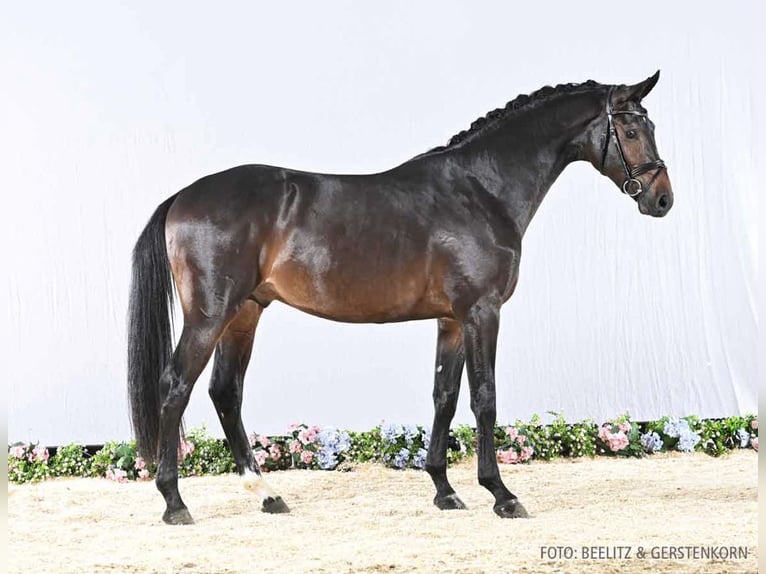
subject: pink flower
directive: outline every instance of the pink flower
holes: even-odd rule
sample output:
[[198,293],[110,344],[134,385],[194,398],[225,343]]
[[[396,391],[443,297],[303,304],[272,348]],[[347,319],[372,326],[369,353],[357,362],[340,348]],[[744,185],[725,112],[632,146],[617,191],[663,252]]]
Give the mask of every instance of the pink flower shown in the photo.
[[144,459],[139,456],[140,457],[136,457],[135,464],[135,469],[140,471],[145,469],[146,465]]
[[520,457],[522,462],[526,461],[530,459],[534,452],[534,451],[533,447],[529,446],[524,446],[523,448],[522,446],[522,451]]
[[187,441],[182,439],[180,445],[180,450],[182,458],[184,459],[189,456],[194,452],[195,448],[194,444],[190,441]]
[[311,463],[314,457],[314,453],[308,450],[304,450],[301,454],[301,460],[304,464],[308,464],[307,465]]
[[15,445],[17,446],[12,446],[9,451],[9,454],[14,457],[18,459],[23,459],[25,455],[25,451],[24,447],[20,445]]
[[146,481],[144,480],[149,480],[150,476],[150,475],[149,471],[144,468],[143,468],[139,470],[138,475],[139,480]]
[[630,432],[631,430],[631,426],[630,424],[626,422],[621,422],[623,423],[619,423],[618,427],[620,431],[626,434]]
[[291,453],[295,454],[296,453],[300,453],[303,449],[303,448],[300,442],[296,440],[292,440],[290,443],[289,449]]
[[628,446],[629,440],[622,430],[615,433],[609,433],[608,437],[606,442],[608,443],[610,449],[614,452],[621,450]]
[[108,468],[105,474],[105,477],[110,480],[120,483],[124,483],[128,482],[127,472],[121,469],[117,468]]
[[48,450],[44,447],[38,445],[33,449],[32,454],[35,462],[45,462],[48,460],[49,456]]
[[254,452],[254,457],[258,465],[261,466],[265,464],[267,458],[267,454],[266,451],[261,450],[257,450],[259,451]]
[[318,432],[317,427],[312,427],[310,428],[301,430],[298,435],[299,440],[305,445],[313,443],[315,440]]
[[269,449],[271,457],[274,460],[279,460],[281,456],[281,449],[279,445],[277,444],[273,444]]
[[601,427],[600,428],[598,432],[598,436],[602,441],[606,442],[608,441],[608,437],[611,433],[611,428],[606,425],[605,425]]
[[751,427],[753,430],[757,430],[758,428],[758,419],[753,419],[751,422]]
[[257,436],[259,436],[255,433],[253,433],[248,436],[249,443],[251,447],[255,447],[257,443]]
[[258,441],[261,446],[265,448],[269,446],[271,443],[270,439],[267,436],[263,435],[259,435],[258,437]]
[[514,464],[519,462],[519,455],[513,448],[503,451],[499,451],[497,456],[500,462],[507,464]]
[[524,435],[519,434],[516,438],[516,441],[519,446],[523,446],[526,440],[526,436]]
[[294,431],[299,429],[299,424],[295,423],[292,423],[288,425],[288,432],[292,433]]
[[515,427],[509,426],[506,430],[506,432],[510,441],[514,441],[518,435],[518,431]]
[[756,435],[755,437],[751,437],[750,442],[750,443],[752,447],[755,451],[758,451],[758,438]]

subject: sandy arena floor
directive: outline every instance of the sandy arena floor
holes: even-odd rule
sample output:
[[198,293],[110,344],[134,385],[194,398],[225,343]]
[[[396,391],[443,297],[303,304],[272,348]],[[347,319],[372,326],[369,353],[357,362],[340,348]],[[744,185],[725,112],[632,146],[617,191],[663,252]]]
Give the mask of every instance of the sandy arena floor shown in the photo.
[[[57,480],[35,485],[9,486],[9,572],[155,572],[166,573],[323,572],[461,572],[615,572],[757,572],[757,455],[748,449],[717,460],[704,455],[658,455],[640,460],[596,459],[501,467],[506,482],[534,517],[526,520],[502,520],[493,515],[491,496],[475,482],[475,460],[455,466],[450,471],[451,482],[470,510],[439,512],[431,503],[433,493],[429,477],[423,472],[389,470],[379,466],[361,466],[349,473],[298,471],[271,473],[266,478],[292,508],[290,515],[261,514],[258,500],[242,488],[236,476],[181,479],[181,492],[197,523],[188,527],[168,527],[160,522],[164,502],[152,483],[119,484],[97,479]],[[640,545],[648,554],[653,546],[745,546],[748,558],[720,560],[694,559],[659,560],[636,557]],[[541,557],[541,547],[569,546],[575,554],[571,559]],[[595,560],[582,558],[584,545],[609,554]],[[621,560],[613,555],[627,550],[615,547],[630,547],[630,557]]]

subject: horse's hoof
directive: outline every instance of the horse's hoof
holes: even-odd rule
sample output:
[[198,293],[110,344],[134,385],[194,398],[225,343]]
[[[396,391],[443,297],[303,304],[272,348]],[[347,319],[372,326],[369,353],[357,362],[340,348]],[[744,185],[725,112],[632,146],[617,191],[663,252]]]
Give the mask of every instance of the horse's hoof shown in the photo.
[[505,502],[495,505],[493,509],[496,514],[502,518],[529,518],[527,511],[518,499],[512,499]]
[[177,525],[187,525],[194,524],[194,521],[187,508],[182,508],[172,512],[167,509],[163,515],[163,520],[166,524]]
[[268,513],[289,513],[290,509],[283,500],[281,496],[277,496],[275,497],[268,497],[263,500],[262,511]]
[[466,509],[466,506],[458,496],[454,493],[443,497],[435,497],[434,503],[439,509],[444,510]]

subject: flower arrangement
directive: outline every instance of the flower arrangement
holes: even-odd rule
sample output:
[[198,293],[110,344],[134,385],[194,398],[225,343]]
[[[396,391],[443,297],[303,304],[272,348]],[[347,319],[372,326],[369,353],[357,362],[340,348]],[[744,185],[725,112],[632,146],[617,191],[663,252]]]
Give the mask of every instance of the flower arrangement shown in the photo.
[[403,469],[407,467],[421,469],[425,467],[427,452],[430,441],[430,429],[415,425],[402,425],[394,423],[384,423],[380,426],[381,448],[381,458],[386,465],[394,468]]
[[340,464],[345,461],[351,448],[351,439],[349,433],[328,427],[323,429],[317,426],[308,426],[304,424],[292,424],[288,429],[291,435],[287,442],[289,452],[292,458],[292,463],[296,468],[309,469],[334,470]]
[[628,414],[626,413],[613,421],[607,422],[599,427],[597,435],[597,450],[598,454],[612,455],[617,456],[626,456],[641,457],[647,452],[641,440],[641,435],[638,425],[631,422]]
[[[758,451],[758,419],[752,415],[703,420],[696,417],[667,417],[645,423],[635,423],[625,414],[600,426],[589,420],[568,424],[560,413],[550,412],[554,420],[544,425],[536,414],[529,422],[516,421],[513,425],[495,427],[494,436],[500,462],[510,464],[557,458],[601,455],[614,456],[636,456],[671,451],[689,452],[700,451],[717,457],[734,449],[749,448]],[[291,425],[286,437],[270,437],[253,433],[249,437],[254,456],[264,471],[294,468],[331,470],[346,462],[378,462],[397,469],[424,468],[430,439],[430,429],[420,426],[386,422],[369,431],[351,432],[302,424]],[[82,445],[75,444],[59,447],[51,457],[48,449],[39,444],[15,443],[8,446],[8,479],[15,483],[43,480],[55,476],[101,477],[120,482],[151,479],[156,469],[137,455],[135,443],[110,441],[91,457]],[[234,472],[235,465],[226,441],[209,437],[206,427],[189,430],[178,446],[179,475],[183,477]],[[450,430],[447,460],[449,464],[475,453],[476,437],[475,430],[465,424]]]
[[495,439],[496,455],[499,462],[510,464],[523,463],[529,461],[534,453],[534,449],[526,435],[519,432],[517,428],[512,425],[497,433],[499,429],[496,429]]
[[516,421],[515,426],[520,432],[527,437],[534,450],[534,459],[551,460],[560,457],[571,457],[594,456],[596,452],[596,441],[597,427],[591,419],[575,423],[567,423],[562,413],[554,411],[547,411],[553,418],[549,424],[543,424],[540,415],[534,415],[528,423],[521,421]]
[[704,451],[714,456],[719,456],[734,448],[745,448],[749,447],[758,450],[758,421],[756,417],[731,417],[726,419],[706,420],[700,433],[701,444]]
[[146,463],[137,455],[135,442],[116,442],[112,441],[105,444],[103,448],[92,457],[90,463],[90,476],[103,477],[113,481],[123,483],[132,480],[148,480],[155,469],[148,469]]
[[476,438],[474,429],[467,425],[459,425],[454,429],[450,429],[447,456],[447,462],[450,464],[474,455],[476,452]]
[[48,464],[49,456],[48,449],[38,444],[22,443],[16,443],[13,445],[9,446],[8,459],[8,479],[12,482],[18,483],[43,480],[51,475],[51,470]]
[[252,433],[249,437],[249,442],[252,449],[254,457],[260,468],[265,471],[283,470],[290,467],[292,461],[292,457],[288,451],[285,440],[280,437],[275,437],[271,438],[265,435],[260,435],[256,433]]
[[88,465],[87,452],[84,446],[76,443],[64,446],[58,449],[50,461],[51,472],[53,476],[62,477],[66,476],[73,477],[87,475]]
[[181,440],[178,447],[179,467],[179,476],[183,477],[198,476],[211,474],[216,475],[235,471],[235,464],[229,448],[224,441],[210,437],[206,428],[203,424],[200,428],[189,430]]
[[647,432],[649,436],[643,439],[649,447],[655,447],[657,442],[662,450],[676,450],[682,452],[693,452],[700,443],[701,437],[699,432],[703,426],[699,418],[692,416],[682,418],[674,417],[664,417],[647,425]]

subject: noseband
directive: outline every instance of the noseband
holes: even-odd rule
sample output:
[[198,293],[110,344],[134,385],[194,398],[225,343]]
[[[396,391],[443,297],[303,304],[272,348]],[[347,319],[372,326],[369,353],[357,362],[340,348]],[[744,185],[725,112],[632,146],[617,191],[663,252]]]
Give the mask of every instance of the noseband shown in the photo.
[[[632,115],[646,118],[647,114],[637,111],[613,111],[612,106],[612,96],[615,86],[611,86],[606,99],[607,131],[602,155],[601,166],[601,170],[602,174],[608,152],[610,141],[613,139],[626,176],[622,186],[622,192],[634,198],[644,191],[641,182],[636,178],[643,174],[656,169],[657,171],[649,186],[659,174],[661,170],[666,167],[664,161],[660,159],[645,163],[633,168],[630,168],[625,158],[621,143],[614,122],[613,116],[618,115]],[[631,185],[635,185],[635,192],[630,190]]]

